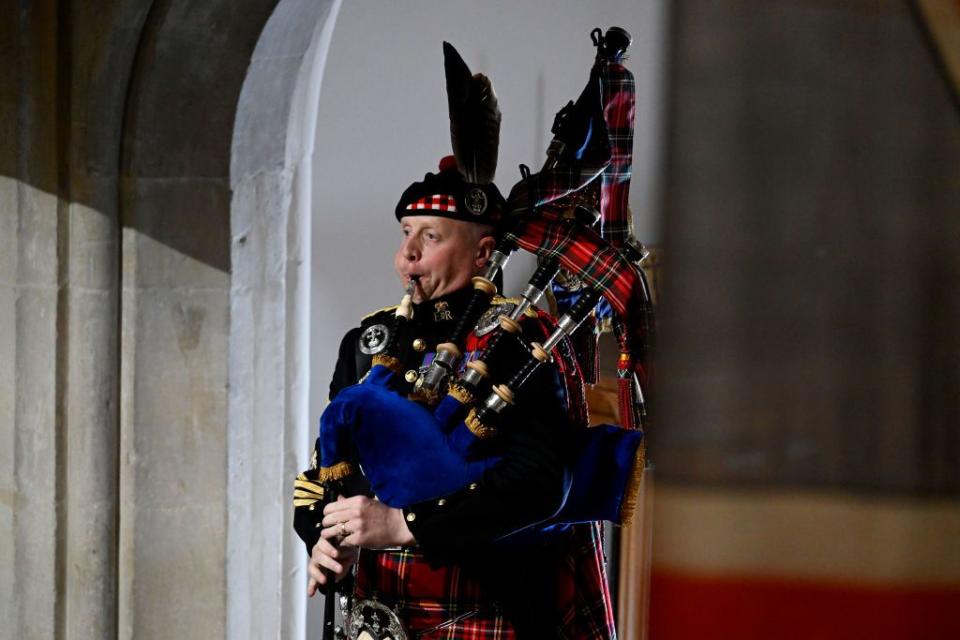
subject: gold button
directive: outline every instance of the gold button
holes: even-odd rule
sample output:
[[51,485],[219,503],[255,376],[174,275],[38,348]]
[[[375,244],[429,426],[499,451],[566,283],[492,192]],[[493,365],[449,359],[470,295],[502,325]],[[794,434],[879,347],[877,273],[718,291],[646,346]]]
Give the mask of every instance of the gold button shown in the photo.
[[310,504],[309,506],[309,510],[312,511],[316,510],[315,509],[315,504]]
[[426,347],[425,341],[421,338],[416,338],[418,339],[413,340],[412,346],[415,351],[420,352],[424,351]]
[[442,506],[446,504],[446,499],[444,498],[440,498],[437,503],[439,505],[437,506]]
[[409,383],[415,383],[419,376],[418,371],[410,369],[405,374],[405,380]]
[[316,523],[315,526],[315,528],[319,528],[321,527],[321,523]]
[[415,513],[411,512],[406,515],[406,520],[409,522],[413,522],[416,518],[416,517]]
[[472,483],[469,485],[469,489],[471,490],[475,490],[478,486],[478,484],[476,483]]

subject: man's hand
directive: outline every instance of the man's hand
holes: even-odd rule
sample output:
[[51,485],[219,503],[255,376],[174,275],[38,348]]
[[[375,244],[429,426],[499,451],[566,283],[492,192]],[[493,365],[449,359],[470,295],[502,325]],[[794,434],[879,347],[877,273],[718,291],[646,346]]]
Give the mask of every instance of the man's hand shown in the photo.
[[348,498],[340,498],[324,508],[322,539],[341,538],[341,545],[358,547],[377,548],[396,546],[407,546],[415,544],[415,539],[406,524],[402,511],[365,496],[355,496]]
[[343,546],[339,548],[335,547],[326,539],[320,538],[313,548],[308,565],[309,580],[308,585],[308,596],[312,597],[317,591],[320,585],[326,584],[326,577],[324,569],[332,571],[336,581],[341,580],[356,562],[359,554],[359,549],[355,547]]

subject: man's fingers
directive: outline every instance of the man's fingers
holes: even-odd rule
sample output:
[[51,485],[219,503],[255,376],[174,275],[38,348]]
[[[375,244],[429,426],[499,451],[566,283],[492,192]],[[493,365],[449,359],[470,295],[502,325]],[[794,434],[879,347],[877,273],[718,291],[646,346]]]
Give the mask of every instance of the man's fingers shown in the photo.
[[335,538],[339,536],[339,526],[326,528],[321,530],[321,538],[329,540]]
[[318,564],[322,568],[328,569],[338,574],[344,571],[343,565],[338,561],[326,556],[321,556],[317,562],[311,563],[315,568]]
[[349,534],[343,538],[339,524],[321,531],[321,535],[323,539],[337,539],[340,545],[338,559],[346,563],[351,561],[345,554],[348,549],[355,549],[365,545],[367,538],[362,528],[357,524],[357,531],[351,531],[349,524],[345,525]]
[[362,509],[366,503],[371,500],[365,496],[360,495],[347,498],[343,498],[327,504],[324,508],[323,512],[325,516],[328,515],[351,509],[358,510]]
[[[326,540],[335,539],[340,539],[340,544],[354,537],[357,531],[352,530],[349,523],[345,523],[342,527],[340,523],[333,524],[334,525],[321,530],[321,538]],[[344,537],[344,532],[348,535]],[[352,542],[347,544],[353,544]]]
[[310,577],[308,592],[309,594],[309,586],[313,586],[315,593],[317,585],[321,585],[326,583],[326,577],[323,573],[322,569],[313,562],[311,561],[308,565],[308,573]]
[[354,537],[354,534],[361,533],[364,529],[363,520],[358,518],[344,521],[334,521],[329,523],[325,523],[325,527],[321,531],[321,539],[326,540],[340,538],[342,542]]
[[320,555],[325,555],[334,558],[339,558],[341,551],[326,539],[321,537],[314,546],[311,556],[312,561],[319,561]]
[[358,511],[351,509],[326,515],[321,522],[322,526],[327,527],[335,525],[349,520],[356,519],[360,515]]

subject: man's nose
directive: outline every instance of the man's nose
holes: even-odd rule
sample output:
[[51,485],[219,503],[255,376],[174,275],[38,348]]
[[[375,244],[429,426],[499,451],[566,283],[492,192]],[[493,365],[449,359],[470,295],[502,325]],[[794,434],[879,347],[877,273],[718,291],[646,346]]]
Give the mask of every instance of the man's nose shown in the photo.
[[404,240],[403,250],[403,254],[406,259],[410,261],[415,261],[419,259],[420,255],[420,249],[419,245],[411,235]]

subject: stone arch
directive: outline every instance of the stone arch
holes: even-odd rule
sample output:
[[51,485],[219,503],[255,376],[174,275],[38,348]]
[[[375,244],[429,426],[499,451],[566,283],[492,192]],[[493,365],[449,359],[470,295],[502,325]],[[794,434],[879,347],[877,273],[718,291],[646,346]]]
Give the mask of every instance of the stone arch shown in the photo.
[[[232,263],[230,351],[229,454],[227,580],[234,590],[228,601],[228,637],[262,637],[265,633],[281,631],[283,637],[305,637],[305,557],[300,539],[293,533],[290,494],[293,476],[308,465],[310,330],[311,167],[321,79],[340,1],[308,2],[281,0],[261,35],[239,100],[231,160],[231,192]],[[266,611],[256,610],[265,602],[271,603]],[[263,426],[277,424],[276,432]]]
[[293,474],[305,465],[307,427],[310,157],[321,73],[339,1],[259,0],[194,3],[158,0],[148,6],[126,99],[121,158],[120,213],[122,218],[119,470],[118,628],[120,637],[302,637],[304,633],[303,555],[290,526],[289,487]]

